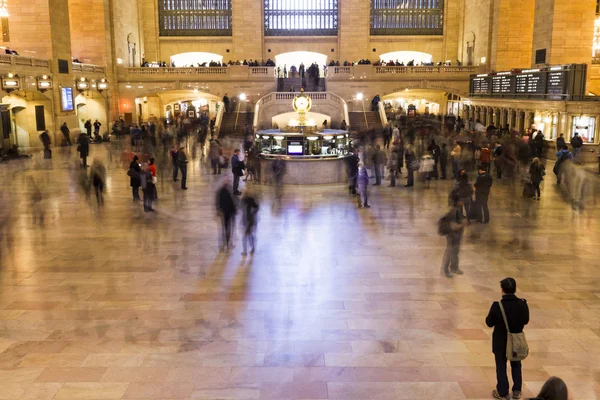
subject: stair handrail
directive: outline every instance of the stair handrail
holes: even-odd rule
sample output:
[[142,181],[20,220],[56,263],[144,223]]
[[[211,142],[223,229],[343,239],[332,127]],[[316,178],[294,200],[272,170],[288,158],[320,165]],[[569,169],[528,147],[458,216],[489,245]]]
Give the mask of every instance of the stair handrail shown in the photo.
[[378,110],[380,117],[382,125],[382,127],[384,127],[388,125],[388,121],[387,116],[384,105],[382,101],[381,100],[378,104]]
[[217,112],[215,120],[215,134],[218,138],[220,135],[220,131],[224,114],[225,107],[223,102],[221,101],[216,102],[217,108]]

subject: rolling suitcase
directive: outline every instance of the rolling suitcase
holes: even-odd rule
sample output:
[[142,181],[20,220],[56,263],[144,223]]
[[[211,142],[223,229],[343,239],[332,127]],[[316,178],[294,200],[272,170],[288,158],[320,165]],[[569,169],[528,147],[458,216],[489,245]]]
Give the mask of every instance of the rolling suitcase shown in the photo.
[[523,193],[523,197],[527,198],[531,198],[535,197],[535,189],[532,183],[531,182],[527,182],[524,184]]
[[45,149],[44,152],[44,159],[51,159],[52,157],[52,151],[49,149]]

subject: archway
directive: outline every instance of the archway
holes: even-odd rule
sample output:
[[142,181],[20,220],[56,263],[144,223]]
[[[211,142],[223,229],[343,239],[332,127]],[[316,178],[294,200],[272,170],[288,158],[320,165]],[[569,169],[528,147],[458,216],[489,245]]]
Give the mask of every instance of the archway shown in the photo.
[[90,91],[79,94],[75,99],[75,103],[78,122],[78,126],[82,132],[86,132],[85,123],[89,118],[93,124],[97,119],[101,124],[100,134],[110,130],[109,121],[107,121],[106,104],[106,99],[101,94],[94,91]]
[[406,64],[411,61],[414,61],[414,65],[419,65],[422,63],[432,63],[432,55],[427,53],[415,51],[396,51],[385,53],[380,55],[380,60],[384,62],[394,61],[395,62],[397,61]]
[[220,55],[214,53],[202,52],[189,52],[185,53],[182,53],[171,56],[171,65],[178,67],[195,66],[193,67],[202,66],[209,66],[210,62],[217,62],[222,63],[223,57]]
[[8,105],[8,116],[10,123],[9,145],[16,145],[20,148],[37,147],[41,147],[41,143],[39,139],[39,134],[46,129],[50,133],[52,140],[56,139],[53,120],[51,102],[49,98],[39,92],[27,91],[19,91],[3,97],[2,103]]
[[302,51],[296,51],[292,52],[284,53],[275,56],[275,60],[276,66],[283,68],[286,67],[289,72],[291,66],[295,66],[297,69],[302,62],[307,68],[313,63],[317,63],[317,64],[321,70],[325,64],[327,66],[327,56],[324,54],[314,52]]

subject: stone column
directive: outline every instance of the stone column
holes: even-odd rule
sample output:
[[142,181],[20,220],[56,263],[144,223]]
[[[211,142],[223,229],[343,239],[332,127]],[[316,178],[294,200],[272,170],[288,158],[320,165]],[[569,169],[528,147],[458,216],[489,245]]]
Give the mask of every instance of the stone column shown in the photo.
[[[374,57],[375,53],[370,52],[369,46],[370,34],[370,2],[363,0],[338,0],[338,44],[340,60],[357,60]],[[258,0],[249,0],[253,2]]]
[[264,28],[263,1],[251,0],[232,0],[232,22],[233,60],[237,59],[241,60],[248,59],[263,59]]

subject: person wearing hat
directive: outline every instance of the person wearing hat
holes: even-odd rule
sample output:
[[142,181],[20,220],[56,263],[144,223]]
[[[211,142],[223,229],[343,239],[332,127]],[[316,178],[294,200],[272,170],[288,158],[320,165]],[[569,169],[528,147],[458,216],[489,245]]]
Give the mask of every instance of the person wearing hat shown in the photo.
[[[494,302],[486,319],[486,323],[488,327],[494,327],[492,339],[492,350],[495,357],[497,383],[496,388],[492,393],[493,397],[497,399],[510,399],[509,388],[509,383],[507,375],[507,359],[506,355],[507,339],[507,330],[502,313],[499,302]],[[515,279],[509,277],[504,279],[500,282],[502,297],[501,302],[505,312],[509,327],[510,333],[522,333],[524,327],[529,321],[529,310],[528,305],[525,299],[520,299],[515,295],[517,286]],[[510,361],[513,381],[512,394],[512,399],[520,399],[522,391],[522,376],[521,361]]]

